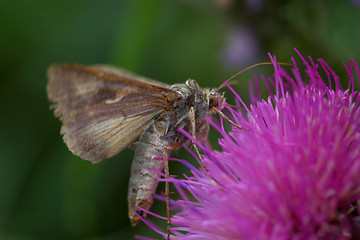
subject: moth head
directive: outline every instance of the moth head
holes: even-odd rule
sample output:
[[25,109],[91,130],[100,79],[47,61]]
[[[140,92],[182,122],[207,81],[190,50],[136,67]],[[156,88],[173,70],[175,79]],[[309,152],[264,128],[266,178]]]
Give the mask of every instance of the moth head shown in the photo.
[[214,108],[218,108],[220,111],[222,108],[222,106],[225,100],[224,93],[221,94],[216,91],[217,90],[211,89],[206,89],[204,90],[206,97],[207,95],[208,110],[210,111]]

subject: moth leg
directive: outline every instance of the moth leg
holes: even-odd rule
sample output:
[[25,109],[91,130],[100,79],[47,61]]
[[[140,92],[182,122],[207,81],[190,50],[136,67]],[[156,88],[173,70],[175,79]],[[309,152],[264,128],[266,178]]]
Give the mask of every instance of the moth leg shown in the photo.
[[[190,112],[191,130],[192,131],[191,133],[193,138],[196,139],[196,127],[195,116],[195,112],[193,107],[190,108]],[[202,157],[201,156],[198,148],[196,144],[192,140],[192,146],[193,146],[200,161],[204,169],[207,171],[207,169]]]
[[[170,194],[169,189],[169,183],[168,181],[165,181],[165,197],[166,203],[167,221],[167,240],[170,240],[170,227],[171,223],[170,218],[170,211],[169,194]],[[168,180],[170,177],[169,171],[168,160],[169,152],[167,148],[165,148],[163,153],[164,165],[165,179]]]
[[214,108],[217,113],[223,118],[229,122],[233,125],[241,130],[246,130],[243,128],[239,125],[234,122],[228,117],[218,109],[216,108]]

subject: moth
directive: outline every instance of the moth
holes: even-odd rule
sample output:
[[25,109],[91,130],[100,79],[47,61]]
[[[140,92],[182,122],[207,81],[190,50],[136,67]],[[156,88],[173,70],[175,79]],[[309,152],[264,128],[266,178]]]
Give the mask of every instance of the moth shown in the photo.
[[128,194],[129,217],[132,224],[136,225],[140,220],[136,213],[145,218],[147,212],[141,211],[138,207],[149,210],[153,202],[160,175],[154,171],[160,172],[164,170],[164,161],[155,159],[153,157],[162,157],[164,151],[177,149],[189,140],[176,130],[182,128],[193,135],[198,141],[203,141],[207,138],[209,126],[204,117],[213,114],[215,109],[225,100],[224,96],[218,94],[216,90],[202,89],[195,80],[189,79],[183,84],[175,84],[171,86],[151,80],[111,66],[88,66],[64,64],[50,66],[47,72],[48,81],[47,90],[48,97],[52,104],[55,116],[60,118],[63,123],[61,130],[64,141],[71,152],[81,158],[95,163],[114,156],[139,139],[135,146],[135,153],[132,163]]

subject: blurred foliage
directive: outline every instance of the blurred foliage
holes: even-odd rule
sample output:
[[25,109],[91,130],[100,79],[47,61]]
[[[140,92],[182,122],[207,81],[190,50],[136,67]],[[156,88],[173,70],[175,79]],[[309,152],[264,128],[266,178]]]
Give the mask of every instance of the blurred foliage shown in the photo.
[[[340,75],[346,76],[341,63],[353,58],[360,64],[360,8],[355,1],[261,1],[204,0],[190,1],[152,1],[148,0],[126,1],[85,0],[81,1],[37,1],[1,0],[0,5],[0,100],[1,104],[0,129],[0,239],[132,239],[134,234],[160,238],[143,224],[132,229],[127,218],[127,188],[132,151],[126,150],[113,158],[94,165],[71,154],[63,142],[59,133],[61,124],[52,114],[46,94],[46,69],[51,63],[66,62],[88,64],[105,63],[123,67],[139,74],[171,84],[183,82],[190,77],[198,80],[200,85],[216,87],[233,74],[252,64],[262,61],[268,61],[267,52],[277,55],[278,61],[289,62],[290,56],[294,56],[293,46],[305,55],[324,58]],[[248,103],[248,79],[256,73],[271,73],[271,66],[263,66],[249,71],[237,78],[236,89]],[[151,210],[164,215],[164,203],[156,201]],[[181,175],[184,170],[178,165],[172,164],[171,173]],[[180,150],[176,156],[191,159],[185,152]],[[232,97],[229,93],[227,99],[231,102]],[[212,139],[216,139],[216,134],[212,132]],[[165,222],[159,222],[161,226],[165,227]]]

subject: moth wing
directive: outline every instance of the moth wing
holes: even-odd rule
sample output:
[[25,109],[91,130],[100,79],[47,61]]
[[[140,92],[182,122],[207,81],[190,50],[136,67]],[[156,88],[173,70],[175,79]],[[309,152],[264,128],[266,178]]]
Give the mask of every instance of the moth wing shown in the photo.
[[112,73],[116,74],[120,76],[124,76],[149,83],[150,83],[168,88],[170,88],[170,85],[154,80],[137,74],[129,71],[125,69],[119,68],[114,66],[103,64],[99,64],[97,65],[93,65],[93,67]]
[[79,156],[94,163],[110,157],[114,156],[123,150],[136,140],[142,132],[159,112],[154,111],[154,112],[141,116],[136,116],[131,118],[127,117],[119,117],[107,119],[100,122],[92,122],[76,130],[76,127],[69,126],[64,123],[61,131],[64,136],[64,140],[68,147],[74,154]]
[[61,130],[64,140],[70,151],[84,159],[96,162],[114,156],[132,143],[151,122],[157,116],[169,108],[169,100],[179,97],[178,93],[168,88],[112,73],[96,68],[77,65],[53,65],[48,70],[48,83],[47,90],[49,99],[53,102],[54,113],[62,119],[63,125]]

